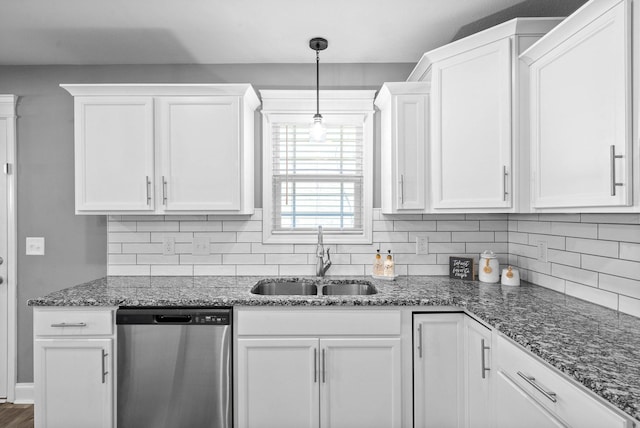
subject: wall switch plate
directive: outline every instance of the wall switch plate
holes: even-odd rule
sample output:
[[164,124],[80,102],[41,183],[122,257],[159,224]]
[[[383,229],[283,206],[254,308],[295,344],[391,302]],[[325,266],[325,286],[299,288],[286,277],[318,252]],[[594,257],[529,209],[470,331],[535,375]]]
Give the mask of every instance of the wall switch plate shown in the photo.
[[193,248],[192,255],[210,255],[210,243],[209,238],[198,237],[193,239]]
[[174,255],[175,253],[175,238],[169,237],[164,237],[163,240],[163,245],[162,249],[163,251],[163,255]]
[[428,247],[428,237],[424,236],[417,236],[416,239],[416,254],[419,255],[427,255],[429,254]]
[[543,262],[548,262],[548,245],[546,241],[538,241],[537,246],[537,260]]
[[26,255],[45,255],[45,237],[26,237]]

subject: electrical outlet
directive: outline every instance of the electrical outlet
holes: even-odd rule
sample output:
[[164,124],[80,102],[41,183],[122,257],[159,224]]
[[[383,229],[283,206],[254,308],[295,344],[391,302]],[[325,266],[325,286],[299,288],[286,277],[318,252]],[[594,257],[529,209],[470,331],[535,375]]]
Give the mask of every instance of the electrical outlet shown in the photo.
[[198,237],[193,239],[193,248],[192,255],[210,255],[210,245],[209,238],[203,237]]
[[175,238],[169,237],[164,237],[163,240],[163,255],[174,255],[175,253]]
[[548,245],[546,241],[538,241],[537,246],[537,260],[543,262],[548,262]]
[[424,236],[417,236],[416,239],[416,254],[419,255],[427,255],[429,254],[428,247],[428,237]]
[[26,237],[26,255],[45,255],[45,237]]

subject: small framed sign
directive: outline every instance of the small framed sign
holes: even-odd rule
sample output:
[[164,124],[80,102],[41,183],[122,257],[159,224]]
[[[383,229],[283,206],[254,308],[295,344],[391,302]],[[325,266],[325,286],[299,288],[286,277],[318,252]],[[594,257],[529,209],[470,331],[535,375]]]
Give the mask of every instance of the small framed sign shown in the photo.
[[449,277],[457,279],[472,280],[474,279],[474,263],[473,258],[455,257],[449,257]]

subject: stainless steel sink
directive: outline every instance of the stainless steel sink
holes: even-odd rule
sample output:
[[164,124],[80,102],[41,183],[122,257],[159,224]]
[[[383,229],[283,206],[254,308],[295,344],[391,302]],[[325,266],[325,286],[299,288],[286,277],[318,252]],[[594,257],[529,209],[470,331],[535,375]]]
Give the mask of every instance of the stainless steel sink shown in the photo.
[[364,281],[360,282],[340,283],[333,283],[325,285],[322,289],[322,295],[369,295],[376,294],[377,292],[376,288],[370,283]]
[[251,294],[264,295],[323,295],[327,296],[334,295],[370,295],[378,293],[376,289],[369,281],[339,280],[328,280],[290,279],[266,279],[260,281],[253,286],[251,290]]
[[265,295],[317,295],[317,287],[314,283],[306,281],[298,281],[292,280],[288,281],[264,280],[257,283],[252,287],[251,292],[252,294]]

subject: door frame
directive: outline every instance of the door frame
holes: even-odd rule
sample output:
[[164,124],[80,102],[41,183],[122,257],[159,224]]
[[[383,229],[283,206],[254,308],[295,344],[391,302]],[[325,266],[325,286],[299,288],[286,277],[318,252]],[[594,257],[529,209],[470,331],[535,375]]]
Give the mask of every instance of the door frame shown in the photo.
[[0,173],[5,174],[7,181],[7,225],[8,229],[7,238],[7,309],[7,367],[0,367],[0,370],[7,370],[7,402],[15,402],[15,392],[17,381],[17,263],[17,178],[16,155],[16,129],[17,117],[16,110],[18,97],[14,95],[0,95],[0,119],[7,119],[7,145],[6,150],[7,160]]

